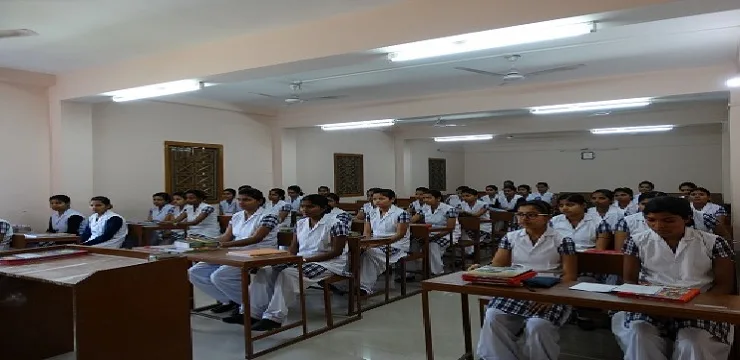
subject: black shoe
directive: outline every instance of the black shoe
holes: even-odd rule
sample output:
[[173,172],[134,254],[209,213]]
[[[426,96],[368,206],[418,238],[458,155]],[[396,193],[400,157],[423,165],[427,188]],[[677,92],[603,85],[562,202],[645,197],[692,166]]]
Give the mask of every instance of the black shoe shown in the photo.
[[219,314],[221,313],[225,313],[239,308],[239,304],[232,302],[230,302],[225,304],[221,303],[220,304],[209,310],[213,313]]
[[[237,324],[244,325],[244,314],[243,314],[236,312],[235,313],[227,317],[222,318],[223,323],[233,324]],[[260,319],[252,318],[251,319],[251,323],[254,324],[260,321]]]
[[359,291],[360,296],[361,296],[365,297],[369,295],[369,293],[366,289],[362,289],[362,287]]
[[[411,283],[416,281],[415,277],[412,275],[413,276],[408,276],[406,277],[406,281],[407,283]],[[396,283],[400,283],[402,282],[402,278],[399,277],[394,280]]]
[[279,328],[283,325],[282,324],[268,319],[261,319],[252,325],[251,330],[256,331],[267,331]]

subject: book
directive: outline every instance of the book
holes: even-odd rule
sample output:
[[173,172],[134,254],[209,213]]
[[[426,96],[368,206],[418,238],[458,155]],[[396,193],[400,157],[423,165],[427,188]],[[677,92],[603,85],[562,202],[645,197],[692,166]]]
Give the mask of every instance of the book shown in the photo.
[[219,246],[219,243],[216,239],[198,235],[189,235],[188,237],[182,240],[178,240],[174,242],[174,246],[179,249],[202,248],[206,247],[215,248]]
[[464,272],[461,279],[474,283],[513,286],[522,286],[522,281],[535,277],[537,273],[530,269],[519,267],[496,267],[488,265],[472,270]]
[[23,234],[25,238],[33,239],[38,238],[55,238],[66,237],[77,236],[72,234],[66,233],[40,233],[42,234],[34,233],[25,233],[27,234]]
[[88,250],[74,249],[60,249],[56,250],[52,250],[35,252],[30,252],[4,256],[0,257],[0,265],[23,265],[32,262],[44,261],[46,260],[70,257],[79,256],[88,254]]
[[233,251],[228,251],[227,255],[235,256],[250,257],[256,257],[273,255],[284,254],[288,254],[288,251],[270,248],[262,248],[260,249],[245,250]]
[[659,288],[653,292],[651,291],[639,292],[631,292],[623,290],[615,289],[617,292],[617,296],[624,297],[630,297],[642,299],[663,301],[685,303],[690,301],[700,294],[700,290],[695,288],[686,288],[663,286],[646,286],[649,288]]

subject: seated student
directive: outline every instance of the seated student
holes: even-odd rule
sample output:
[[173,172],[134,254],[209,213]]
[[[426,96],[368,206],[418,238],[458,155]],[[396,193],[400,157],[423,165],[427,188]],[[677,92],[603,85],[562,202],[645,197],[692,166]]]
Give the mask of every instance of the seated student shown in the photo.
[[407,210],[412,216],[419,213],[424,205],[425,204],[422,198],[425,193],[430,190],[425,187],[419,187],[415,189],[414,201],[409,205]]
[[636,235],[649,229],[642,212],[646,204],[651,200],[657,197],[663,196],[667,196],[665,193],[653,191],[652,192],[644,193],[639,195],[638,212],[624,217],[623,219],[619,221],[614,230],[614,249],[621,250],[626,240],[632,235]]
[[[251,188],[246,188],[239,191],[238,204],[242,210],[233,215],[224,234],[218,237],[221,247],[236,250],[267,248],[277,248],[278,219],[276,215],[269,212],[263,208],[265,199],[261,191]],[[242,302],[242,270],[236,267],[198,262],[188,270],[190,281],[197,288],[218,301],[220,305],[210,310],[215,313],[223,313],[237,309]],[[223,319],[223,322],[243,324],[243,317],[236,310],[232,315]]]
[[480,200],[481,200],[491,207],[493,207],[496,203],[496,202],[499,197],[499,190],[497,186],[493,185],[487,185],[485,188],[485,192],[486,194],[481,197]]
[[465,186],[460,186],[456,188],[456,194],[449,195],[447,199],[446,198],[446,203],[451,206],[456,208],[460,207],[459,206],[462,202],[461,195],[463,190],[469,187]]
[[[641,182],[638,185],[638,193],[641,194],[649,192],[654,191],[655,187],[653,183],[649,181],[646,180]],[[632,201],[637,204],[637,198],[636,198]]]
[[274,214],[279,218],[279,222],[280,226],[286,226],[286,227],[291,225],[291,219],[289,216],[292,210],[292,206],[285,201],[285,191],[279,188],[274,188],[269,191],[267,200],[264,205],[264,208],[270,213]]
[[[468,216],[477,217],[483,220],[490,220],[489,206],[485,203],[477,198],[477,190],[469,188],[462,189],[462,202],[458,208],[459,216]],[[492,224],[489,222],[481,222],[479,230],[479,242],[490,242],[492,239]],[[472,239],[475,235],[474,230],[466,229],[463,234],[463,238]],[[465,249],[467,254],[472,254],[474,250],[474,246],[470,246]]]
[[54,195],[49,198],[50,208],[54,211],[50,217],[49,223],[46,232],[49,233],[67,233],[77,235],[80,233],[82,224],[84,220],[84,216],[79,212],[70,208],[71,202],[70,198],[65,195]]
[[614,200],[613,205],[617,207],[622,210],[624,216],[635,214],[638,212],[638,205],[634,201],[634,192],[629,188],[625,187],[615,188],[614,193]]
[[159,192],[152,195],[153,207],[149,209],[147,221],[151,222],[153,221],[158,222],[165,221],[167,216],[173,206],[169,204],[171,203],[171,198],[169,194],[165,192]]
[[90,199],[90,204],[93,214],[89,217],[88,222],[83,232],[80,236],[81,245],[112,248],[121,248],[125,240],[128,233],[128,228],[124,218],[111,210],[112,206],[110,201],[107,197],[97,196]]
[[[183,213],[186,205],[185,192],[173,192],[172,197],[171,207],[168,211],[168,213],[165,218],[165,222],[172,222]],[[164,231],[165,238],[169,237],[169,241],[166,242],[170,244],[175,241],[184,239],[185,232],[182,230],[172,230],[170,231]]]
[[[300,209],[304,217],[298,221],[289,252],[303,257],[303,285],[304,289],[334,274],[346,275],[347,256],[345,250],[345,246],[350,229],[348,224],[331,215],[327,197],[313,193],[302,198]],[[251,307],[251,313],[254,317],[251,329],[255,331],[266,331],[279,328],[287,317],[290,306],[295,303],[300,292],[299,285],[299,274],[296,264],[260,268],[255,277],[249,290]]]
[[220,227],[215,209],[210,205],[204,202],[206,195],[203,191],[196,189],[192,189],[185,192],[187,204],[182,212],[178,217],[174,219],[174,223],[177,223],[188,226],[188,234],[199,235],[214,239],[220,236]]
[[531,199],[527,199],[527,201],[534,200],[539,200],[547,202],[548,204],[552,204],[553,199],[554,195],[553,193],[549,192],[549,187],[548,183],[544,182],[538,182],[536,185],[537,192],[532,193]]
[[394,264],[409,251],[409,224],[411,217],[406,211],[394,205],[396,198],[395,191],[388,189],[376,189],[373,194],[374,209],[366,215],[363,236],[368,237],[389,237],[394,242],[389,246],[367,249],[361,256],[360,291],[363,295],[371,294],[379,274],[385,271],[386,251],[390,253],[390,264]]
[[352,220],[352,215],[339,208],[338,206],[340,199],[338,195],[334,193],[328,193],[326,196],[331,210],[329,214],[334,216],[338,218],[344,222],[349,226],[351,226]]
[[366,193],[368,202],[364,204],[358,211],[356,215],[356,220],[365,220],[366,216],[372,212],[375,207],[373,200],[373,196],[374,192],[380,190],[380,188],[369,188]]
[[[522,184],[517,187],[517,194],[519,195],[527,201],[529,200],[530,196],[532,194],[531,190],[531,186],[530,186],[526,184]],[[532,199],[533,201],[533,196]]]
[[232,188],[228,188],[223,191],[222,196],[223,200],[219,204],[219,210],[221,215],[231,215],[239,211],[237,202],[235,199],[236,195],[236,191]]
[[599,189],[591,193],[591,201],[594,206],[588,209],[588,213],[597,216],[609,224],[610,229],[614,229],[619,221],[624,217],[624,211],[613,204],[614,200],[614,196],[613,192],[607,189]]
[[440,232],[431,234],[429,249],[430,263],[431,271],[433,275],[441,275],[444,271],[444,266],[442,258],[446,248],[460,237],[460,227],[457,222],[458,210],[442,202],[443,197],[440,191],[427,189],[422,196],[422,198],[425,204],[417,214],[412,217],[411,223],[422,223],[429,224],[434,228],[447,228],[447,231]]
[[[484,360],[512,359],[555,360],[559,358],[559,329],[569,318],[572,308],[566,305],[540,303],[532,301],[495,297],[488,304],[477,348],[477,356]],[[502,240],[491,264],[495,266],[520,266],[533,269],[539,273],[560,276],[565,281],[575,281],[577,274],[577,262],[575,245],[572,239],[564,236],[547,225],[551,215],[551,206],[544,201],[534,200],[520,205],[517,213],[522,229],[508,233]],[[524,336],[523,342],[518,336]]]
[[496,208],[502,209],[506,211],[510,211],[513,212],[517,207],[517,205],[526,201],[526,199],[517,193],[517,189],[512,185],[506,185],[503,189],[503,195],[499,197],[498,202],[493,206]]
[[689,199],[692,191],[698,188],[698,187],[695,183],[691,182],[684,182],[679,185],[679,190],[681,194],[681,198],[684,198]]
[[290,204],[292,212],[298,213],[300,209],[300,203],[301,199],[304,194],[301,189],[298,185],[292,185],[287,188],[287,192],[288,198],[286,201]]
[[724,224],[727,216],[727,212],[723,206],[711,202],[711,193],[705,188],[699,187],[693,190],[692,190],[690,194],[691,208],[703,214],[709,214],[716,218],[720,224]]
[[4,219],[0,219],[0,251],[9,250],[11,246],[13,234],[13,229],[11,223]]
[[560,194],[558,201],[559,211],[562,213],[552,218],[551,223],[551,227],[563,236],[573,239],[577,249],[582,250],[593,248],[604,250],[608,248],[611,240],[611,230],[608,223],[597,216],[586,212],[586,200],[582,195],[573,193]]
[[[631,236],[624,245],[624,282],[632,284],[643,284],[697,288],[715,294],[731,294],[734,284],[733,248],[724,238],[687,227],[692,217],[692,211],[688,202],[684,199],[669,197],[657,197],[646,204],[643,213],[650,230]],[[655,359],[728,359],[733,338],[733,329],[731,324],[713,321],[659,317],[634,312],[617,312],[612,319],[612,330],[625,354],[624,359],[632,360]],[[672,345],[667,338],[669,334],[676,336]]]
[[322,186],[319,186],[317,190],[318,195],[325,196],[326,196],[331,192],[329,187],[327,186]]

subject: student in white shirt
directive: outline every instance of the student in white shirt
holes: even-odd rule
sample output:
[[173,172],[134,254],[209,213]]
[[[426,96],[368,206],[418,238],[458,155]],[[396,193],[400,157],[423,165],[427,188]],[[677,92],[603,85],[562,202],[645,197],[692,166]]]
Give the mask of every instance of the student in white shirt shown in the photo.
[[429,191],[429,189],[425,187],[419,187],[415,189],[414,200],[415,201],[411,202],[407,210],[411,216],[419,213],[424,205],[423,197],[425,193]]
[[653,199],[660,196],[666,196],[665,193],[654,191],[638,195],[638,212],[625,217],[620,221],[618,223],[614,230],[614,248],[620,251],[623,247],[625,242],[629,237],[649,230],[649,228],[642,212],[646,204]]
[[634,197],[634,193],[631,188],[621,187],[614,190],[614,200],[613,205],[617,207],[622,210],[624,216],[635,214],[638,212],[638,205],[635,201]]
[[548,204],[552,204],[554,196],[554,194],[549,191],[549,184],[545,182],[537,182],[536,187],[537,191],[532,194],[531,200],[539,200],[547,202]]
[[[325,196],[314,194],[302,197],[300,208],[303,218],[298,221],[289,252],[301,256],[304,260],[302,267],[304,289],[334,274],[341,275],[348,275],[346,271],[347,259],[345,247],[350,228],[346,223],[329,214],[331,209]],[[262,268],[258,271],[250,288],[251,313],[258,321],[252,324],[252,331],[267,331],[281,327],[288,314],[289,307],[295,303],[300,292],[299,273],[296,264],[278,265]]]
[[720,205],[710,202],[711,194],[706,188],[699,187],[691,191],[690,196],[691,205],[692,209],[704,214],[709,214],[713,216],[718,220],[720,224],[724,224],[727,216],[727,211]]
[[389,238],[393,241],[391,245],[380,248],[371,248],[361,254],[360,291],[362,295],[371,294],[379,274],[385,271],[386,252],[390,253],[390,264],[394,264],[409,251],[409,224],[411,217],[406,211],[394,205],[396,198],[395,191],[388,189],[376,189],[373,194],[374,209],[366,215],[363,234],[364,237]]
[[264,208],[269,212],[277,216],[279,220],[280,225],[286,227],[291,225],[291,220],[289,216],[292,210],[292,206],[285,201],[285,191],[279,188],[274,188],[269,191],[267,200],[265,203]]
[[8,220],[0,219],[0,251],[9,250],[11,245],[13,234],[13,229],[11,224]]
[[128,229],[125,219],[111,210],[112,206],[110,201],[107,197],[97,196],[91,199],[90,204],[93,214],[88,218],[88,223],[80,237],[81,244],[88,246],[112,248],[121,248],[128,233]]
[[199,235],[214,239],[220,236],[220,227],[217,219],[218,214],[212,206],[204,202],[206,195],[203,191],[197,189],[193,189],[185,192],[187,204],[182,213],[173,221],[176,223],[187,225],[189,234]]
[[366,193],[368,202],[364,204],[358,211],[356,217],[357,220],[365,220],[366,216],[372,212],[375,207],[373,203],[373,196],[374,192],[380,190],[380,188],[369,188]]
[[[171,206],[165,219],[166,222],[172,222],[183,213],[186,205],[185,192],[174,192],[172,195],[172,199]],[[169,230],[163,232],[165,239],[168,239],[165,243],[171,244],[175,241],[184,239],[185,232],[182,230]]]
[[[567,321],[572,310],[569,305],[538,303],[538,302],[499,297],[494,297],[488,304],[477,348],[477,357],[483,360],[515,360],[519,359],[546,360],[557,360],[559,355],[559,329]],[[508,233],[502,240],[491,264],[499,267],[518,266],[532,269],[541,274],[560,277],[565,281],[575,281],[577,276],[577,264],[575,244],[572,239],[564,236],[548,226],[552,210],[550,205],[544,201],[534,200],[520,205],[516,215],[522,229]],[[471,269],[479,266],[475,264]],[[520,336],[524,338],[521,342]]]
[[[687,227],[692,218],[692,211],[686,199],[670,197],[658,197],[646,204],[643,212],[650,230],[630,237],[624,245],[624,283],[695,288],[718,295],[731,294],[734,286],[734,274],[733,251],[729,243],[721,237]],[[705,320],[656,317],[650,315],[622,311],[612,317],[612,330],[627,360],[668,359],[683,360],[716,360],[728,358],[733,340],[733,328],[731,324]],[[675,343],[666,337],[670,334],[675,334]]]
[[332,192],[328,186],[325,186],[321,185],[323,186],[319,186],[317,190],[318,195],[325,196]]
[[170,195],[165,192],[159,192],[152,195],[153,207],[149,209],[147,221],[153,222],[151,221],[158,222],[165,221],[167,216],[171,209],[172,205],[170,205],[171,199]]
[[610,244],[612,231],[607,222],[595,215],[586,213],[586,200],[582,195],[573,193],[566,193],[559,196],[558,201],[559,210],[561,214],[556,216],[551,219],[551,227],[563,236],[571,238],[576,245],[577,249],[582,250],[593,248],[601,250],[606,250]]
[[461,195],[463,190],[469,187],[466,186],[460,186],[456,188],[456,194],[453,194],[447,197],[446,202],[449,205],[458,209],[462,201]]
[[624,211],[613,204],[614,200],[614,196],[612,191],[607,189],[598,189],[591,193],[591,201],[594,206],[588,209],[588,213],[597,216],[608,223],[611,229],[614,229],[619,221],[624,217]]
[[438,276],[444,272],[444,266],[442,258],[446,248],[459,239],[460,235],[460,227],[457,222],[458,210],[442,202],[443,197],[440,191],[427,189],[422,196],[422,198],[425,204],[419,212],[413,216],[411,222],[429,224],[433,228],[445,228],[446,230],[439,232],[431,233],[429,248],[430,263],[431,273]]
[[517,194],[521,196],[521,197],[525,199],[525,201],[534,200],[533,196],[530,200],[530,195],[532,195],[531,188],[532,187],[527,184],[522,184],[517,187]]
[[691,192],[699,187],[695,183],[691,182],[682,182],[679,186],[679,191],[682,195],[680,196],[681,198],[690,199]]
[[223,190],[222,196],[223,200],[220,201],[219,206],[219,210],[221,215],[231,215],[239,211],[238,204],[236,200],[236,192],[233,188],[228,188]]
[[[233,215],[225,232],[218,239],[222,248],[227,248],[235,250],[243,250],[263,248],[277,248],[278,217],[265,210],[263,206],[265,199],[261,191],[253,188],[246,188],[239,191],[238,204],[242,210]],[[196,287],[219,302],[219,306],[210,310],[215,313],[223,313],[237,309],[242,302],[242,270],[236,267],[200,262],[190,268],[188,272],[191,283]],[[235,310],[232,315],[223,319],[224,322],[230,323],[243,324],[243,316]]]
[[[490,220],[490,207],[484,202],[478,199],[478,193],[476,189],[466,188],[461,191],[462,203],[458,206],[459,216],[477,217],[481,220]],[[481,222],[479,229],[479,238],[480,242],[490,242],[492,238],[492,224],[489,222]],[[463,236],[472,239],[475,235],[474,230],[466,229]]]
[[54,195],[49,198],[50,208],[54,211],[50,217],[47,232],[50,233],[67,233],[77,235],[80,233],[82,224],[84,220],[84,216],[78,211],[71,209],[71,199],[65,195]]
[[301,189],[298,185],[292,185],[287,188],[288,199],[285,200],[291,205],[291,211],[297,213],[299,212],[301,199],[304,194]]
[[491,207],[491,208],[495,206],[499,197],[499,190],[497,186],[493,185],[487,185],[485,188],[485,193],[487,193],[480,198],[480,199]]
[[333,193],[328,193],[326,196],[331,210],[329,214],[336,217],[347,224],[347,225],[351,227],[352,221],[352,215],[339,208],[340,199],[338,195]]
[[506,185],[503,189],[503,195],[499,197],[497,205],[494,205],[494,207],[508,211],[513,212],[521,202],[522,203],[527,200],[517,193],[517,189],[512,185]]
[[[649,181],[646,180],[641,182],[638,185],[638,194],[648,193],[649,192],[654,191],[655,187],[653,183]],[[637,198],[635,197],[636,198],[632,201],[637,204]]]

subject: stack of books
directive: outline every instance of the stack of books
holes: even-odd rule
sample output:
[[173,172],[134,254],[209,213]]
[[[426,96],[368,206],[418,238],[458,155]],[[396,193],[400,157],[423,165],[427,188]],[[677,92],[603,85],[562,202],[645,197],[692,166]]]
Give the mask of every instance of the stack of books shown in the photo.
[[666,286],[624,284],[619,286],[593,283],[580,283],[570,287],[570,289],[584,291],[607,293],[615,293],[620,297],[627,297],[651,300],[684,303],[688,302],[700,294],[700,289],[692,288],[685,288]]
[[486,265],[473,270],[464,272],[462,275],[463,280],[478,284],[498,285],[509,286],[522,286],[523,281],[534,277],[538,274],[530,269],[519,267],[495,267],[490,265]]
[[288,254],[288,252],[284,250],[275,249],[271,248],[264,248],[260,249],[245,250],[233,251],[228,251],[227,255],[235,256],[248,257],[257,257],[275,255]]
[[174,243],[175,247],[179,249],[188,249],[195,248],[193,249],[204,248],[216,248],[220,245],[217,239],[199,235],[188,235],[186,239],[175,241]]

